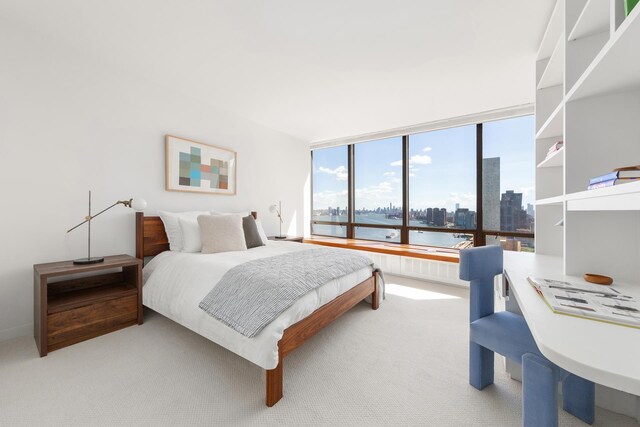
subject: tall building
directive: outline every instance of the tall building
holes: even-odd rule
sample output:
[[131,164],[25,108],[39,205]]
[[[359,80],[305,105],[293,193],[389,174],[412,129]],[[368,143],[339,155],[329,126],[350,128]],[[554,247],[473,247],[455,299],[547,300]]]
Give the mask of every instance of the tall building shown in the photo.
[[434,208],[433,211],[433,220],[434,226],[442,227],[446,226],[447,220],[447,213],[446,208]]
[[512,190],[507,190],[502,196],[500,203],[500,223],[503,231],[515,231],[519,229],[524,229],[528,228],[526,211],[522,209],[522,193],[516,193]]
[[454,218],[454,223],[455,227],[459,228],[472,229],[476,227],[476,212],[471,211],[467,208],[460,208],[455,211]]
[[500,157],[488,158],[483,159],[483,172],[482,193],[483,225],[485,230],[501,230],[500,189]]
[[527,215],[534,217],[535,212],[534,210],[534,206],[532,204],[528,203],[527,206]]

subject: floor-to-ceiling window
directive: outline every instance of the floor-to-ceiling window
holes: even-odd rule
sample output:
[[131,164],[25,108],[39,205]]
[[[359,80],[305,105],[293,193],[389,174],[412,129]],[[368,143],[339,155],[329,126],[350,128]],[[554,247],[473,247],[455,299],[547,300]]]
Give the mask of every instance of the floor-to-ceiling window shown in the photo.
[[312,150],[313,178],[312,234],[382,241],[392,243],[407,243],[455,249],[488,244],[501,244],[505,250],[534,251],[534,117],[529,115],[329,148]]
[[535,146],[535,127],[532,115],[485,123],[483,127],[483,228],[486,232],[486,244],[501,244],[506,250],[534,251],[534,240],[532,236],[534,231],[535,189]]
[[463,248],[472,245],[477,221],[476,196],[476,125],[470,125],[409,135],[409,165],[408,169],[409,183],[409,243],[452,248]]
[[355,218],[354,237],[360,239],[387,241],[399,243],[401,241],[400,232],[403,221],[403,195],[402,176],[403,166],[402,137],[398,137],[355,144],[354,149],[354,210]]
[[339,237],[346,237],[346,228],[348,208],[348,146],[340,146],[323,149],[313,150],[312,154],[313,186],[313,202],[312,221],[313,225],[312,232],[316,234]]

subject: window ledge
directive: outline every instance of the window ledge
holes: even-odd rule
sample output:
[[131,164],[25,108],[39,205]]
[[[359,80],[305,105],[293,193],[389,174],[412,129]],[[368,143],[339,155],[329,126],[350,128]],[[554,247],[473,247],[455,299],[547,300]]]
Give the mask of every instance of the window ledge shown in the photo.
[[393,255],[457,263],[459,262],[459,254],[456,250],[454,253],[449,250],[441,248],[420,245],[400,244],[354,239],[337,238],[320,236],[313,236],[304,238],[304,243],[351,249]]

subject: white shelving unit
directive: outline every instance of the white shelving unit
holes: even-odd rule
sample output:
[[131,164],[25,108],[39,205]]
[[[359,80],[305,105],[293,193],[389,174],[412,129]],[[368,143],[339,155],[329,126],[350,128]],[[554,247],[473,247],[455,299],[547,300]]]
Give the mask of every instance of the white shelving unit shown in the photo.
[[[640,208],[640,181],[586,192],[590,178],[609,172],[617,167],[640,164],[640,7],[635,8],[629,16],[623,16],[624,0],[558,0],[540,45],[536,66],[536,245],[538,253],[562,257],[566,274],[579,275],[592,270],[623,280],[640,283],[640,274],[635,267],[640,259]],[[563,149],[547,157],[548,148],[559,141],[564,141]],[[617,251],[603,250],[603,245],[623,251],[624,257]],[[555,225],[563,219],[564,227]]]
[[[609,275],[617,279],[640,284],[640,272],[635,267],[640,260],[640,181],[586,192],[590,178],[606,173],[618,167],[640,164],[640,7],[635,8],[629,16],[621,16],[625,0],[558,0],[541,43],[536,64],[536,208],[536,245],[538,253],[562,257],[566,275],[580,275],[588,271]],[[561,150],[547,157],[549,147],[561,140],[565,142]],[[555,77],[559,74],[563,77],[559,85]],[[555,226],[563,219],[564,227]]]
[[588,0],[585,5],[576,22],[569,34],[568,41],[570,41],[608,31],[610,30],[610,20],[609,16],[610,10],[610,5],[609,1],[603,0]]
[[562,36],[560,36],[557,41],[556,45],[550,57],[546,62],[545,68],[539,80],[537,87],[538,90],[560,85],[563,83],[564,69],[565,43]]
[[572,193],[566,196],[568,211],[640,211],[640,181],[635,181],[630,183],[587,191]]
[[631,89],[640,88],[640,58],[638,54],[640,35],[640,7],[636,7],[620,26],[569,91],[566,97],[568,102],[585,98]]
[[[615,282],[625,282],[640,288],[640,181],[587,191],[590,178],[610,172],[615,168],[640,164],[640,5],[626,17],[624,13],[624,0],[558,0],[540,45],[536,67],[536,254],[554,256],[563,267],[565,275],[581,277],[586,272],[611,276]],[[597,405],[619,412],[640,420],[640,397],[601,387],[598,392]],[[564,142],[562,150],[547,158],[548,148],[560,140]],[[562,77],[560,84],[555,77],[559,72]]]
[[564,116],[564,103],[565,102],[561,101],[558,106],[554,109],[549,117],[540,128],[537,133],[536,136],[537,139],[544,139],[546,138],[561,137],[563,134]]
[[561,167],[565,166],[564,165],[564,146],[557,151],[546,157],[543,161],[538,164],[537,168]]
[[536,202],[536,206],[540,206],[553,205],[561,206],[565,200],[566,199],[564,195],[560,195],[562,196],[548,197],[550,198],[538,199]]
[[[536,247],[537,253],[561,256],[566,274],[581,275],[588,271],[609,275],[616,279],[640,284],[640,272],[636,267],[640,261],[640,181],[586,192],[590,178],[607,173],[618,167],[640,164],[640,7],[636,7],[627,17],[623,16],[624,0],[558,0],[541,43],[536,64]],[[547,157],[548,148],[559,141],[564,141],[563,149]],[[555,77],[559,74],[563,76],[559,85]],[[563,219],[564,227],[555,225]]]

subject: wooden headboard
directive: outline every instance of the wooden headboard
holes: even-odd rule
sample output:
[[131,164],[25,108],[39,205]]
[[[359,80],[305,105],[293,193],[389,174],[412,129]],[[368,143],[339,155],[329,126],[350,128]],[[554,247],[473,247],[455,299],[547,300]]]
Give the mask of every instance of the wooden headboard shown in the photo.
[[[143,212],[136,212],[136,257],[143,260],[146,257],[155,256],[165,251],[169,250],[169,244],[162,219],[158,216],[145,216]],[[254,211],[250,214],[257,220],[257,212]]]

